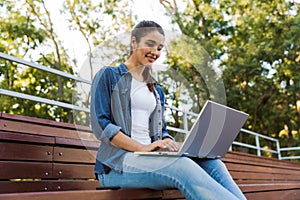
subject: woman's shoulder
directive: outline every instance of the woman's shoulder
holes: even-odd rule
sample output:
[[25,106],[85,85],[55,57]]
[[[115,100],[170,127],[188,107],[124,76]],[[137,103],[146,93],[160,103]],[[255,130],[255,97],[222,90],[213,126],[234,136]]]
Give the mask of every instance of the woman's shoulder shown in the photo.
[[105,66],[100,69],[96,74],[96,76],[103,75],[103,74],[107,75],[115,73],[120,73],[120,69],[122,68],[122,64],[118,66]]
[[105,66],[101,68],[98,72],[99,73],[108,73],[116,71],[117,70],[115,69],[119,67],[111,66]]

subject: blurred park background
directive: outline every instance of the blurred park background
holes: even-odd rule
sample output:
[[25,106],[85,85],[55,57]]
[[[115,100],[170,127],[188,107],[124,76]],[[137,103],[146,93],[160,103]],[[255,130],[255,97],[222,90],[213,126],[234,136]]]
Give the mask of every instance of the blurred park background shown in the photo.
[[[159,73],[158,79],[165,91],[168,105],[179,108],[187,104],[190,112],[198,113],[206,99],[214,99],[201,70],[207,70],[205,73],[209,78],[222,81],[227,105],[250,114],[244,128],[267,136],[279,139],[282,147],[300,147],[300,29],[299,0],[187,0],[119,0],[0,0],[0,52],[71,74],[78,75],[92,58],[92,53],[98,45],[105,44],[116,49],[120,48],[119,55],[112,63],[124,62],[128,53],[128,48],[112,42],[106,43],[114,36],[130,31],[135,24],[141,20],[154,20],[169,31],[177,32],[188,37],[191,41],[205,49],[210,58],[201,64],[206,68],[199,70],[178,51],[166,52],[162,65],[167,66],[165,71]],[[6,60],[0,59],[0,88],[64,102],[89,107],[89,93],[82,100],[74,81]],[[73,110],[17,98],[0,95],[0,112],[23,115],[85,125],[89,125],[88,114],[74,114]],[[178,111],[169,112],[168,125],[175,127],[181,127],[184,121]],[[239,140],[254,140],[248,135],[239,135]],[[190,54],[200,49],[185,48],[185,53]],[[181,74],[179,78],[168,79],[174,72]],[[96,71],[90,71],[91,80]],[[212,69],[218,73],[209,73]],[[300,153],[294,150],[295,155]],[[266,148],[270,145],[266,142]],[[180,77],[184,78],[184,83]]]

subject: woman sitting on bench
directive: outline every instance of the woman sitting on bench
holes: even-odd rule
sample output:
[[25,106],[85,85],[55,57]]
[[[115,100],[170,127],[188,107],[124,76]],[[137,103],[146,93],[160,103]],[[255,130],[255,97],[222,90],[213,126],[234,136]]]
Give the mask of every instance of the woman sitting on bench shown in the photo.
[[158,149],[166,149],[170,151],[178,151],[178,145],[167,132],[163,116],[164,104],[164,93],[151,75],[151,65],[160,57],[165,38],[164,32],[160,25],[152,21],[142,21],[132,30],[130,43],[131,51],[127,61],[115,67],[108,66],[101,69],[94,78],[91,93],[91,116],[93,132],[101,142],[96,161],[95,171],[102,187],[139,188],[164,189],[178,188],[187,199],[224,199],[228,200],[241,199],[246,199],[230,175],[223,162],[217,158],[213,160],[184,157],[158,156],[142,156],[133,153],[137,151],[152,151]]

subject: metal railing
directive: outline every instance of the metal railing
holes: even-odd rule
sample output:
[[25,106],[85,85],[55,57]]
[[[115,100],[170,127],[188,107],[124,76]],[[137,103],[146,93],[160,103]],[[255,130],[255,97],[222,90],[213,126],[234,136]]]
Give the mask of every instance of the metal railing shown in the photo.
[[[300,150],[300,147],[287,147],[285,148],[281,148],[279,149],[281,155],[281,152],[288,151],[295,151]],[[300,156],[281,156],[280,159],[282,160],[286,159],[284,160],[291,159],[300,159]]]
[[[244,134],[244,133],[255,137],[255,145],[236,141],[235,140],[230,148],[231,151],[233,145],[242,147],[256,150],[256,154],[261,157],[262,152],[266,152],[273,153],[278,155],[278,159],[282,160],[283,159],[300,159],[300,156],[282,156],[281,152],[288,151],[293,151],[300,150],[300,147],[293,147],[281,148],[280,143],[278,139],[273,138],[245,129],[241,129],[239,134]],[[7,90],[0,88],[0,95],[4,95],[19,98],[38,102],[52,105],[84,112],[89,113],[89,108],[86,108],[58,101],[48,99],[26,94]],[[0,52],[0,58],[13,62],[14,62],[41,70],[47,72],[79,82],[85,83],[91,86],[91,81],[54,69],[23,60]],[[167,129],[171,131],[182,133],[186,134],[189,130],[188,124],[188,120],[189,116],[192,117],[196,117],[198,114],[191,112],[179,109],[179,108],[166,105],[166,109],[174,110],[182,113],[183,119],[183,128],[179,128],[168,126]],[[260,143],[261,139],[270,141],[275,143],[276,149],[270,149],[262,147]]]

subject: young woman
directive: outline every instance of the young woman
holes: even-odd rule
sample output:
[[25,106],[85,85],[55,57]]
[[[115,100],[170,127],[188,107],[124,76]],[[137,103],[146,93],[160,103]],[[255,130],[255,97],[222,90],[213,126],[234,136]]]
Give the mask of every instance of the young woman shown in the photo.
[[126,62],[114,67],[108,66],[101,69],[94,78],[91,91],[91,118],[93,131],[101,143],[97,156],[95,168],[95,172],[102,187],[118,186],[122,188],[148,188],[157,189],[178,188],[187,199],[231,199],[246,199],[231,177],[223,162],[218,159],[213,160],[183,157],[143,156],[134,154],[135,151],[152,151],[158,149],[166,149],[170,151],[178,151],[178,145],[168,133],[163,116],[164,106],[164,95],[162,90],[150,74],[152,64],[160,57],[165,37],[164,32],[160,25],[152,21],[143,21],[136,25],[131,34],[131,52]]

